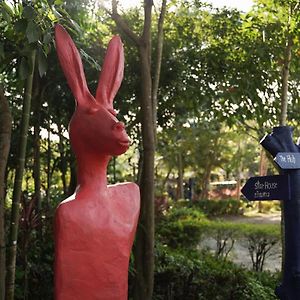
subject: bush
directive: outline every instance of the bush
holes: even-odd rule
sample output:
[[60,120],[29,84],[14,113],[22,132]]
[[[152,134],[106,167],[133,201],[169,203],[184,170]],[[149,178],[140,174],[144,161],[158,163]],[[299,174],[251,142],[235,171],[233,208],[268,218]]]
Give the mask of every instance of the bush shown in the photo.
[[275,246],[280,243],[281,239],[280,226],[278,225],[264,224],[240,224],[240,230],[245,244],[248,249],[251,259],[253,267],[253,270],[258,271],[262,271],[265,263],[265,259],[273,254],[272,251]]
[[193,207],[199,209],[205,213],[208,217],[214,217],[228,215],[243,215],[245,206],[244,202],[233,199],[228,199],[226,200],[203,200],[191,203],[190,202],[190,207]]
[[174,208],[169,211],[168,215],[161,219],[158,224],[156,232],[157,234],[157,238],[163,243],[174,249],[179,248],[187,248],[192,249],[196,247],[200,242],[205,235],[206,225],[208,222],[203,213],[200,212],[191,208]]
[[280,201],[276,201],[272,200],[274,201],[262,201],[259,203],[257,203],[257,205],[259,208],[259,212],[262,213],[270,213],[271,211],[275,211],[279,212],[281,209],[280,205]]
[[[39,299],[53,299],[53,272],[54,254],[53,231],[53,225],[55,209],[58,203],[62,200],[63,196],[54,190],[51,196],[51,202],[48,203],[44,202],[40,214],[41,218],[36,227],[30,229],[30,231],[25,227],[20,224],[16,271],[16,280],[15,299],[28,299],[32,300]],[[25,255],[24,241],[28,232],[30,235],[28,242],[28,247],[26,251],[27,258],[25,260],[24,253]]]
[[163,217],[157,225],[157,239],[164,244],[173,249],[183,249],[196,250],[204,239],[212,238],[216,241],[215,256],[226,260],[234,245],[237,240],[241,241],[248,250],[252,263],[253,270],[258,271],[263,271],[266,258],[273,254],[272,251],[276,245],[280,242],[280,228],[278,225],[264,224],[249,224],[233,223],[220,220],[209,221],[199,210],[191,208],[172,208],[167,215]]
[[226,222],[221,220],[216,221],[212,221],[206,224],[207,235],[216,241],[216,246],[215,255],[220,258],[226,259],[228,255],[233,248],[234,244],[237,240],[241,241],[247,248],[252,262],[252,267],[254,271],[261,271],[263,270],[266,258],[275,254],[271,251],[281,242],[280,226],[273,224],[246,224]]
[[217,221],[212,221],[206,226],[207,228],[207,235],[214,239],[216,242],[216,247],[215,256],[219,258],[227,259],[227,258],[229,254],[232,250],[235,243],[240,234],[239,227],[239,225],[234,223],[226,222],[225,222],[221,220],[215,220]]
[[201,220],[206,219],[206,217],[204,213],[201,210],[193,208],[194,207],[181,207],[180,205],[178,208],[176,203],[175,206],[171,207],[167,213],[165,217],[168,221],[175,221],[179,219],[181,220],[192,219],[197,220]]
[[220,300],[227,300],[231,299],[238,300],[267,300],[276,299],[274,292],[275,287],[278,280],[278,274],[272,274],[265,272],[261,273],[251,272],[230,262],[218,259],[207,253],[200,253],[196,251],[173,250],[157,242],[155,253],[156,257],[155,282],[153,299],[158,300],[162,299],[166,300],[170,299],[177,300],[187,299],[192,300],[205,300],[209,299]]
[[156,243],[155,252],[155,260],[156,262],[155,267],[154,290],[153,300],[178,299],[197,299],[197,287],[193,282],[194,278],[199,271],[201,264],[198,253],[190,250],[188,255],[185,250],[173,250],[168,247],[163,245],[160,243]]

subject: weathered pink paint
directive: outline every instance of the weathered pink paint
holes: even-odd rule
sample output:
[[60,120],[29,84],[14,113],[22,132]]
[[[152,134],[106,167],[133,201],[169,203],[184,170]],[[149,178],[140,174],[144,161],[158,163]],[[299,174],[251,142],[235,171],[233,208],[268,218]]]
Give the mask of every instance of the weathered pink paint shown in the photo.
[[59,60],[70,87],[75,97],[77,105],[70,123],[69,131],[71,144],[77,160],[78,185],[75,194],[62,202],[56,210],[55,223],[55,299],[60,300],[94,300],[98,299],[113,300],[127,299],[129,259],[137,224],[140,204],[140,195],[138,186],[133,183],[127,183],[112,185],[107,185],[107,164],[112,156],[123,154],[128,148],[130,142],[123,123],[117,120],[113,107],[113,100],[120,86],[123,77],[124,61],[122,42],[118,36],[113,37],[109,44],[101,73],[95,99],[91,94],[87,86],[80,56],[76,47],[71,38],[62,26],[56,25],[55,30],[56,45]]

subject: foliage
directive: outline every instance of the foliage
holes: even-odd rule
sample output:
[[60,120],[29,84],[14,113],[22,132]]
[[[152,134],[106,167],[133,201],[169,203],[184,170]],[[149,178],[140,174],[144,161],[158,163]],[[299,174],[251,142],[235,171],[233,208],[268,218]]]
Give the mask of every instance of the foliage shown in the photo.
[[[156,177],[157,193],[164,194],[168,183],[176,185],[178,167],[178,154],[182,156],[185,176],[195,178],[195,190],[202,190],[211,179],[235,180],[240,169],[244,176],[256,173],[258,168],[255,156],[258,152],[257,142],[240,132],[250,132],[256,140],[262,132],[278,121],[279,99],[284,51],[288,36],[293,36],[289,102],[291,123],[298,126],[299,104],[299,12],[294,10],[289,24],[289,6],[296,8],[298,0],[257,0],[252,11],[246,14],[230,9],[214,9],[198,0],[174,1],[169,4],[172,8],[166,18],[162,73],[158,98],[158,121]],[[7,197],[5,213],[7,217],[11,204],[12,184],[15,173],[21,105],[23,83],[31,68],[27,55],[34,47],[37,51],[37,77],[34,81],[33,111],[30,115],[30,127],[23,190],[31,195],[35,189],[34,176],[37,144],[33,134],[34,126],[38,127],[40,142],[40,159],[42,207],[42,224],[31,230],[28,251],[29,299],[51,299],[51,288],[53,250],[51,224],[54,207],[58,202],[55,194],[63,190],[66,195],[74,190],[75,164],[67,138],[68,123],[74,109],[74,100],[58,65],[53,45],[53,22],[63,22],[80,48],[90,89],[95,92],[101,61],[106,43],[111,35],[117,31],[109,15],[103,9],[97,10],[96,1],[69,1],[38,0],[34,1],[0,1],[0,79],[4,86],[13,114],[13,132],[10,156],[6,174]],[[242,237],[252,256],[254,269],[262,270],[264,260],[271,252],[277,237],[277,229],[259,229],[254,226],[233,225],[223,221],[208,221],[205,216],[214,217],[243,214],[244,204],[235,200],[211,201],[205,200],[200,202],[190,203],[188,208],[178,208],[177,204],[158,219],[157,238],[163,245],[156,245],[157,253],[157,299],[166,299],[188,295],[202,299],[223,299],[220,286],[213,286],[214,282],[227,287],[226,297],[240,297],[239,290],[244,289],[246,299],[268,299],[275,282],[269,285],[270,276],[264,281],[262,273],[247,278],[248,285],[243,285],[244,273],[235,268],[236,274],[221,262],[203,258],[213,271],[210,276],[208,268],[201,273],[200,258],[194,253],[189,255],[179,249],[184,248],[192,252],[207,235],[217,240],[216,255],[225,258],[230,254],[231,244]],[[125,34],[121,32],[125,50],[125,75],[121,90],[116,99],[116,106],[121,118],[126,124],[134,145],[138,145],[141,138],[139,96],[140,77],[138,67],[138,52]],[[133,181],[138,177],[138,147],[124,159],[115,159],[108,171],[112,182],[127,179]],[[17,291],[18,299],[24,296],[24,248],[18,247]],[[124,13],[124,19],[137,33],[142,31],[142,13],[138,7]],[[203,277],[199,286],[193,282],[198,273]],[[21,229],[20,240],[24,239],[25,231]],[[152,47],[154,51],[156,34],[154,32]],[[236,291],[230,290],[229,283],[235,285]],[[160,284],[158,278],[162,279],[167,288]],[[212,295],[214,288],[218,294]],[[210,291],[204,290],[205,284]],[[225,270],[223,275],[221,265]]]
[[256,205],[254,206],[258,206],[259,205],[260,212],[263,213],[268,213],[272,212],[277,211],[277,212],[281,210],[280,203],[280,201],[276,201],[275,200],[271,201],[262,201]]
[[227,258],[229,254],[232,250],[235,243],[238,238],[240,233],[239,231],[239,227],[236,223],[225,222],[221,220],[215,220],[217,221],[210,222],[208,227],[207,225],[207,232],[208,236],[213,238],[216,242],[216,245],[215,256],[219,258],[227,259]]
[[275,299],[274,290],[278,279],[278,275],[265,272],[261,273],[250,272],[229,262],[215,258],[209,254],[183,250],[172,250],[165,246],[158,244],[156,246],[156,253],[155,294],[154,299],[195,299],[200,300],[211,299],[226,300],[231,299],[242,300],[246,299],[257,300],[263,299],[267,300]]
[[253,267],[253,270],[258,271],[262,271],[265,263],[265,259],[273,254],[272,251],[274,247],[281,241],[280,227],[276,225],[263,224],[244,224],[241,227],[241,232],[243,235],[244,242],[246,243],[251,259]]
[[170,210],[165,218],[162,218],[157,228],[157,234],[159,239],[165,244],[175,249],[178,248],[185,248],[194,249],[205,235],[205,224],[208,222],[202,213],[194,209],[182,207],[184,208],[175,208]]
[[2,52],[0,56],[1,62],[1,72],[6,71],[10,71],[14,72],[13,67],[17,67],[19,78],[22,81],[28,77],[33,67],[30,63],[29,57],[30,53],[33,49],[37,49],[37,62],[39,75],[43,76],[47,69],[47,57],[52,47],[52,33],[53,23],[64,17],[62,16],[63,10],[57,5],[50,5],[48,1],[44,0],[20,3],[19,2],[3,1],[0,6],[2,17],[0,22],[2,38]]
[[226,199],[222,200],[203,200],[194,202],[189,205],[204,212],[206,216],[211,217],[213,217],[229,215],[233,216],[234,215],[243,215],[245,206],[245,204],[243,201],[232,199]]
[[157,239],[162,243],[172,249],[185,249],[196,250],[199,245],[206,239],[211,238],[216,241],[216,246],[214,250],[215,256],[226,260],[231,252],[236,241],[242,242],[247,248],[252,262],[253,270],[258,271],[263,271],[266,258],[272,255],[272,251],[276,245],[280,244],[280,230],[279,226],[270,224],[255,224],[233,223],[222,219],[216,220],[208,220],[199,209],[183,207],[178,208],[174,207],[163,217],[161,217],[157,226]]
[[[28,291],[27,291],[29,299],[53,299],[53,275],[54,255],[53,232],[53,228],[55,207],[59,204],[63,197],[61,193],[52,192],[51,197],[51,201],[50,206],[44,204],[40,212],[41,216],[42,216],[41,221],[31,232],[30,239],[27,250],[28,278]],[[18,257],[16,275],[16,292],[15,299],[24,299],[24,290],[25,292],[24,279],[25,274],[24,271],[24,266],[23,243],[18,244]],[[22,226],[19,234],[19,240],[22,241],[26,238],[27,232],[25,228]]]

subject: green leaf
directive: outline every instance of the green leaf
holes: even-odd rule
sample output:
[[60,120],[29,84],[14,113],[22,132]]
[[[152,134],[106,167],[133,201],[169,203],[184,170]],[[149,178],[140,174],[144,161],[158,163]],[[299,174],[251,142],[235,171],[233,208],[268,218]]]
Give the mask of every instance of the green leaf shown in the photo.
[[63,4],[63,0],[55,0],[54,3],[56,5],[62,5]]
[[27,26],[27,20],[23,19],[21,19],[17,21],[16,22],[14,25],[14,30],[17,32],[25,33]]
[[23,17],[27,19],[31,20],[35,18],[37,14],[35,10],[33,10],[35,9],[29,6],[25,6],[27,7],[24,7],[23,13]]
[[28,76],[30,72],[30,67],[28,61],[26,57],[23,57],[20,64],[19,69],[19,76],[21,80],[25,80]]
[[43,43],[48,44],[52,41],[52,37],[50,33],[48,32],[44,34],[43,39]]
[[74,30],[78,33],[82,33],[82,31],[80,27],[74,20],[71,19],[69,20],[71,25],[73,29],[76,29]]
[[7,13],[11,16],[15,15],[14,14],[13,10],[12,9],[6,2],[2,2],[1,6],[2,6]]
[[52,7],[52,12],[54,17],[58,20],[64,17],[62,15],[59,11],[57,11],[55,7]]
[[11,21],[11,17],[9,13],[3,8],[5,7],[1,7],[1,9],[2,15],[5,20],[5,21],[10,22]]
[[38,60],[38,68],[40,76],[41,77],[46,73],[48,65],[47,67],[47,60],[46,56],[42,50],[42,48],[41,50],[39,47],[37,56]]
[[0,57],[1,59],[5,58],[4,45],[3,43],[0,43]]
[[35,22],[31,21],[28,24],[26,31],[26,35],[29,42],[29,43],[33,43],[39,40],[41,34],[41,30],[40,29]]

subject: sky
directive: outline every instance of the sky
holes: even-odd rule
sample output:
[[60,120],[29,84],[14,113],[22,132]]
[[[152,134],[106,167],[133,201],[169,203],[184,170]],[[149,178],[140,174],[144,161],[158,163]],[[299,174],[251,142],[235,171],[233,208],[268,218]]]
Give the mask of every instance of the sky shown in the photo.
[[[225,6],[229,8],[235,8],[244,12],[245,12],[249,11],[253,3],[253,0],[204,0],[204,2],[208,2],[212,3],[214,7],[221,8]],[[135,6],[136,3],[140,3],[140,0],[120,0],[119,2],[122,6],[126,7],[131,6]]]
[[216,7],[221,8],[225,6],[229,8],[236,8],[244,12],[248,12],[253,4],[253,1],[251,0],[208,0],[206,1],[212,3],[214,7]]

